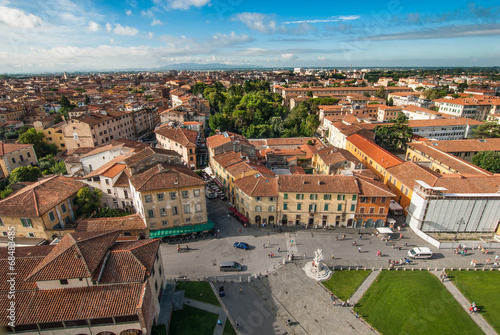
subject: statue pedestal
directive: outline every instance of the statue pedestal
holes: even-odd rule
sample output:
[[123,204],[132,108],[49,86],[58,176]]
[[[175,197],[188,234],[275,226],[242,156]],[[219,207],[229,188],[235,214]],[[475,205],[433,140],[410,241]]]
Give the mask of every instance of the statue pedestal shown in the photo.
[[307,262],[303,268],[303,269],[307,276],[319,282],[319,281],[323,281],[328,280],[331,276],[333,272],[333,271],[329,269],[327,265],[321,262],[317,262],[318,266],[312,261],[311,262]]

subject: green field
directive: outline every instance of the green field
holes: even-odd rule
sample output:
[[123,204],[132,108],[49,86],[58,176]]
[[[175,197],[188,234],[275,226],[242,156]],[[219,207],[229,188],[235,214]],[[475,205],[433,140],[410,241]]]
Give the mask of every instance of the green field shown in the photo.
[[363,318],[384,335],[397,334],[409,334],[413,335],[422,334],[433,334],[448,335],[465,334],[469,335],[476,334],[483,334],[480,329],[435,276],[426,271],[383,271],[360,300],[355,309]]
[[230,322],[229,319],[227,319],[224,327],[223,334],[224,335],[237,335],[237,334]]
[[212,289],[211,288],[209,283],[204,281],[199,282],[195,281],[182,281],[177,283],[176,287],[176,291],[184,290],[186,298],[208,303],[213,305],[220,306],[220,304]]
[[171,335],[191,335],[195,334],[200,335],[212,335],[217,325],[218,315],[202,310],[190,306],[184,305],[182,310],[173,311],[168,334]]
[[498,271],[489,271],[485,272],[481,271],[449,271],[448,276],[454,283],[457,287],[472,304],[473,300],[480,309],[483,316],[498,333],[500,333],[500,290],[499,292],[500,274]]
[[336,296],[340,299],[345,301],[350,298],[371,272],[370,270],[352,270],[350,271],[346,270],[341,271],[334,271],[334,272],[329,280],[322,282],[322,284]]

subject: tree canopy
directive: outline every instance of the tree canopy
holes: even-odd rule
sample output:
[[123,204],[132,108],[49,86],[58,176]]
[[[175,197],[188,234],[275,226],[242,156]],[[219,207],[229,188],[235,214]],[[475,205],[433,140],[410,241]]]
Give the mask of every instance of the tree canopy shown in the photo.
[[488,121],[483,124],[479,126],[474,130],[473,137],[476,138],[500,138],[500,124],[495,123],[495,122]]
[[77,194],[77,204],[79,208],[80,213],[84,213],[90,216],[90,215],[99,210],[100,204],[100,199],[102,195],[101,190],[97,189],[90,190],[88,187],[86,187],[79,190]]
[[10,183],[12,184],[20,182],[34,182],[38,180],[38,178],[42,177],[42,174],[39,168],[35,166],[22,166],[13,170],[10,175],[9,178]]
[[493,151],[484,151],[476,153],[472,159],[472,163],[481,168],[493,173],[500,173],[500,153]]
[[411,140],[413,133],[412,129],[408,125],[408,118],[405,114],[400,112],[394,124],[387,126],[378,126],[374,128],[375,136],[375,143],[386,149],[392,150],[397,149],[406,149],[407,143]]
[[51,154],[54,155],[57,153],[57,146],[54,144],[49,144],[44,141],[44,134],[41,132],[37,132],[34,128],[30,128],[24,133],[19,136],[19,143],[26,144],[33,144],[35,152],[38,158],[40,158]]

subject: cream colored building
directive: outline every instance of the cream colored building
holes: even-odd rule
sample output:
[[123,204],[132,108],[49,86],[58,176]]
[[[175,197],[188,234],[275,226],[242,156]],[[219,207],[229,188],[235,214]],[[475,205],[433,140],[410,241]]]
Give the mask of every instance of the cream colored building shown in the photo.
[[251,224],[261,225],[260,224],[266,225],[268,224],[272,225],[277,223],[277,177],[270,178],[257,174],[238,179],[234,181],[234,206],[236,210],[248,218]]
[[22,166],[34,165],[39,164],[32,144],[23,144],[5,143],[0,140],[0,180],[7,178],[11,173],[15,169]]

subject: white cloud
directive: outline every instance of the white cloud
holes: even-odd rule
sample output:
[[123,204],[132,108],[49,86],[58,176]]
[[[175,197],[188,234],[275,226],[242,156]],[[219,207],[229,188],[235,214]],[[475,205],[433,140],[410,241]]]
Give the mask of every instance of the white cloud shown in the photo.
[[125,11],[127,16],[132,16],[132,11],[128,9]]
[[113,30],[114,33],[118,35],[130,36],[134,36],[138,34],[139,30],[135,28],[127,26],[123,26],[119,24],[116,24],[114,29]]
[[155,26],[160,25],[160,26],[166,24],[159,19],[153,18],[153,20],[151,24],[151,26]]
[[112,44],[116,43],[115,42],[113,38],[110,38],[110,39],[109,43]]
[[148,39],[153,39],[154,37],[154,33],[150,32],[148,32]]
[[111,32],[112,31],[112,27],[110,23],[106,23],[106,30],[107,32]]
[[317,23],[338,22],[340,20],[336,19],[312,19],[314,20],[309,20],[291,21],[283,22],[283,24],[297,24],[308,23],[312,24]]
[[43,24],[43,20],[38,16],[31,14],[27,14],[21,10],[4,6],[0,6],[0,25],[4,25],[12,28],[25,29],[30,29],[38,27]]
[[238,35],[234,32],[231,32],[229,35],[225,34],[218,33],[212,36],[213,41],[217,44],[230,45],[243,43],[252,41],[253,39],[249,36],[245,34]]
[[325,60],[325,57],[323,56],[318,56],[317,59],[320,60]]
[[287,54],[281,54],[281,57],[286,60],[295,60],[299,58],[295,55],[290,53],[285,53]]
[[345,21],[356,20],[360,18],[360,16],[358,15],[348,15],[344,16],[338,16],[338,19]]
[[95,32],[99,31],[101,27],[98,23],[91,21],[89,21],[88,25],[87,30],[91,32]]
[[141,13],[142,16],[151,17],[155,16],[154,15],[154,13],[152,9],[151,8],[147,10],[142,10]]
[[212,0],[153,0],[154,3],[166,9],[173,9],[186,10],[192,7],[196,7],[199,8],[207,5],[211,5],[210,2]]
[[273,20],[271,15],[264,14],[260,13],[255,13],[245,12],[243,13],[239,13],[231,20],[235,21],[239,21],[246,25],[250,29],[266,34],[271,34],[284,29],[278,27],[275,20]]

